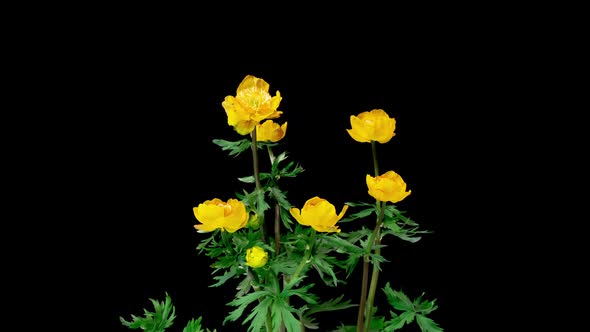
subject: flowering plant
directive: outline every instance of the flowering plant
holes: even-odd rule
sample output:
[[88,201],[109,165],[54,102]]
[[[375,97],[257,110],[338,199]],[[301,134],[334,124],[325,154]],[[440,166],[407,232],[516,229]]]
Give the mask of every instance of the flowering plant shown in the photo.
[[[274,96],[269,93],[270,85],[263,79],[248,74],[239,85],[235,96],[229,94],[221,104],[227,116],[227,122],[242,139],[234,141],[214,139],[213,143],[233,157],[250,150],[253,164],[253,175],[237,178],[251,188],[227,198],[214,197],[198,204],[193,209],[196,221],[195,230],[204,236],[196,248],[212,260],[214,287],[219,287],[236,278],[238,284],[235,298],[227,304],[232,308],[222,323],[237,322],[248,326],[247,331],[284,331],[288,332],[323,329],[318,319],[325,311],[356,310],[356,321],[343,323],[334,331],[397,331],[407,324],[416,323],[422,332],[444,331],[428,315],[437,308],[435,300],[411,299],[401,290],[394,290],[387,280],[380,291],[391,307],[388,316],[378,315],[375,303],[379,283],[380,265],[388,261],[381,255],[384,236],[391,236],[413,243],[420,240],[424,230],[395,205],[412,194],[402,177],[393,170],[380,173],[377,152],[377,145],[387,143],[395,136],[396,120],[380,108],[350,116],[350,128],[346,129],[353,141],[370,144],[373,161],[373,174],[366,174],[367,193],[373,202],[346,202],[339,210],[326,198],[310,195],[302,207],[293,206],[281,185],[284,178],[294,178],[305,170],[297,163],[289,161],[286,149],[276,154],[287,132],[287,123],[274,122],[284,113],[279,108],[282,98],[278,90]],[[132,316],[131,320],[120,318],[122,324],[130,328],[156,332],[168,329],[175,319],[175,309],[168,294],[162,303],[152,299],[155,312],[145,311],[144,317]],[[316,280],[325,287],[337,287],[345,283],[356,270],[359,262],[362,270],[359,298],[354,301],[341,295],[330,299],[323,299],[314,290]],[[212,332],[200,318],[188,322],[183,332]],[[268,170],[261,169],[260,154],[267,154],[270,166]],[[372,228],[357,221],[375,218]]]

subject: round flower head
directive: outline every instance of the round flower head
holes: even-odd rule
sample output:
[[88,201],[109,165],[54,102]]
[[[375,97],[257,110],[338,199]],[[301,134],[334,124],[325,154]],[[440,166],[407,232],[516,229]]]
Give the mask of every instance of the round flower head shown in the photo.
[[246,265],[247,265],[253,268],[259,268],[263,266],[267,263],[268,259],[268,253],[262,248],[258,246],[254,246],[246,250]]
[[230,199],[226,202],[223,201],[215,197],[214,199],[205,201],[192,209],[196,218],[196,219],[202,223],[193,226],[200,232],[210,232],[216,229],[220,229],[232,233],[246,226],[248,219],[248,214],[246,211],[245,205],[240,201],[236,199]]
[[340,230],[336,224],[344,215],[349,206],[345,205],[338,216],[336,212],[334,205],[323,199],[316,196],[310,199],[308,199],[301,210],[297,208],[291,208],[290,211],[291,215],[302,225],[306,226],[310,226],[318,232],[340,232]]
[[287,127],[287,121],[282,125],[277,124],[271,120],[267,120],[264,122],[256,126],[257,141],[265,141],[276,142],[280,140],[285,136]]
[[368,193],[376,199],[383,202],[388,201],[394,203],[401,201],[411,193],[411,190],[406,192],[406,184],[400,175],[399,175],[393,171],[389,171],[379,176],[375,177],[366,174],[366,181],[368,188]]
[[356,116],[353,115],[350,117],[351,129],[347,129],[347,131],[353,139],[359,142],[367,142],[376,141],[380,143],[388,143],[395,134],[396,122],[394,118],[390,118],[384,110],[380,109],[374,109],[369,112],[363,112]]
[[269,84],[262,79],[248,74],[242,81],[238,87],[236,92],[236,96],[226,96],[222,104],[228,118],[228,124],[233,127],[239,134],[244,135],[250,134],[262,120],[279,117],[282,112],[276,111],[282,99],[278,90],[275,96],[269,95]]

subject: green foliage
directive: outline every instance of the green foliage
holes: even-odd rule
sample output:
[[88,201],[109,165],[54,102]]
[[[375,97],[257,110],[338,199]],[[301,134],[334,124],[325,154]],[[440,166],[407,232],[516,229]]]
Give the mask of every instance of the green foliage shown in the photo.
[[250,148],[251,144],[250,140],[246,138],[238,141],[229,141],[221,139],[213,139],[213,143],[221,147],[225,151],[229,150],[229,156],[236,156]]
[[[371,323],[368,332],[384,332],[385,326],[385,321],[383,317],[377,316],[371,320]],[[355,325],[343,325],[342,323],[342,325],[338,327],[339,328],[330,332],[356,332],[357,330],[357,326]]]
[[398,311],[401,311],[401,314],[391,311],[391,320],[387,321],[383,332],[390,332],[395,331],[401,328],[406,324],[411,324],[415,319],[422,332],[442,332],[443,330],[431,319],[426,316],[436,309],[435,300],[423,300],[422,298],[423,294],[419,296],[413,301],[401,291],[396,291],[392,289],[388,281],[383,289],[389,304]]
[[[165,332],[166,329],[172,326],[175,318],[175,308],[169,295],[166,293],[164,301],[160,302],[153,299],[150,299],[154,307],[154,313],[144,309],[144,317],[139,317],[131,314],[132,321],[128,321],[121,317],[120,320],[123,325],[132,329],[141,329],[147,332]],[[205,331],[201,325],[202,316],[197,319],[192,318],[181,332],[216,332],[215,328],[213,331],[207,329]]]
[[202,317],[197,318],[199,319],[194,319],[194,318],[189,321],[183,331],[181,332],[217,332],[215,328],[213,331],[209,329],[205,329],[205,330],[201,327],[201,323]]
[[339,297],[321,302],[320,303],[310,304],[304,307],[299,311],[299,315],[301,323],[307,328],[312,329],[318,329],[319,325],[313,316],[318,313],[342,310],[358,306],[355,304],[351,304],[349,300],[343,301],[344,294],[339,296]]
[[418,234],[430,233],[431,231],[419,230],[419,225],[408,217],[404,216],[403,212],[398,210],[394,205],[386,205],[384,211],[384,228],[387,228],[381,233],[384,235],[391,234],[403,240],[414,243],[420,240],[422,238]]
[[359,219],[365,218],[376,212],[376,208],[374,204],[362,203],[346,202],[346,206],[347,205],[351,207],[364,206],[370,206],[358,212],[350,214],[347,217],[343,218],[338,222],[343,223],[344,223]]
[[164,332],[166,328],[172,326],[175,316],[175,309],[168,294],[166,293],[165,301],[159,302],[153,299],[150,299],[154,307],[154,313],[144,309],[144,317],[142,317],[131,315],[132,321],[128,321],[121,317],[120,320],[123,325],[132,329],[141,329],[148,332]]

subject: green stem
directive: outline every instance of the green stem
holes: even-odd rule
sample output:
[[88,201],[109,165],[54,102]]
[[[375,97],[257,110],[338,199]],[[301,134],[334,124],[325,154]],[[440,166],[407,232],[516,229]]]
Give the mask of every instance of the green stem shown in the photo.
[[374,171],[374,175],[375,177],[379,176],[379,171],[377,158],[376,145],[376,141],[371,141],[372,152]]
[[[374,261],[369,290],[366,307],[366,313],[365,330],[369,332],[369,329],[373,314],[374,301],[377,287],[379,274],[380,270],[380,264],[378,261]],[[372,237],[373,237],[376,248],[375,249],[375,255],[381,255],[381,236],[380,232],[383,221],[385,205],[385,202],[381,202],[379,212],[377,223]]]
[[[363,271],[361,287],[361,297],[359,303],[359,309],[357,317],[357,332],[369,331],[372,316],[374,299],[376,290],[376,286],[378,278],[379,262],[374,262],[373,272],[371,277],[370,288],[367,295],[368,274],[370,261],[369,256],[373,248],[373,244],[377,244],[376,254],[380,254],[380,249],[378,246],[380,243],[380,230],[383,218],[383,213],[384,205],[382,206],[380,201],[376,200],[376,206],[378,210],[378,215],[375,228],[371,234],[363,260]],[[379,171],[376,147],[377,143],[374,139],[371,143],[372,157],[375,177],[379,176]]]
[[[280,207],[279,202],[275,203],[275,215],[274,224],[275,246],[275,255],[277,256],[279,255],[280,247]],[[267,151],[269,156],[271,167],[273,167],[273,162],[274,164],[275,157],[270,146],[268,144],[267,146]]]
[[264,222],[264,216],[261,208],[261,204],[259,201],[259,192],[263,190],[260,182],[259,169],[258,150],[256,130],[255,128],[251,133],[251,138],[252,140],[251,145],[253,164],[254,175],[257,194],[257,217],[261,219],[260,229],[262,241],[266,243],[265,229]]
[[361,293],[359,306],[357,318],[357,332],[362,332],[364,325],[364,315],[366,303],[367,295],[368,282],[369,266],[369,259],[367,255],[365,255],[363,261],[363,269],[361,289]]
[[261,189],[261,185],[259,175],[259,165],[258,156],[257,149],[258,151],[257,140],[256,129],[254,129],[251,134],[252,144],[251,142],[251,147],[253,158],[253,163],[254,175],[256,187],[256,189]]
[[275,243],[275,256],[278,256],[280,251],[280,205],[277,203],[275,203],[275,218],[274,223]]

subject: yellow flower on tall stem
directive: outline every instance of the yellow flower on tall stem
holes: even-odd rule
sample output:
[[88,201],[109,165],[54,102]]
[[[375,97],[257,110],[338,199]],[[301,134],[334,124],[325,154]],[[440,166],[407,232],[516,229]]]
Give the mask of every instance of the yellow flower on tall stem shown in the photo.
[[228,118],[228,124],[233,127],[235,131],[242,135],[250,134],[262,120],[276,118],[280,116],[282,112],[277,110],[282,98],[278,90],[275,96],[271,96],[269,92],[270,85],[263,79],[248,74],[239,85],[236,92],[236,96],[226,96],[222,104]]
[[369,143],[372,141],[376,141],[380,143],[388,143],[395,134],[396,121],[394,118],[390,118],[384,110],[380,109],[374,109],[368,112],[363,112],[356,116],[352,115],[350,118],[351,128],[346,130],[354,140],[363,143]]
[[215,197],[214,199],[205,201],[192,209],[196,218],[196,219],[202,223],[194,225],[198,232],[210,232],[219,229],[232,233],[246,226],[249,216],[244,205],[241,201],[232,198],[225,202]]
[[406,184],[400,175],[391,170],[383,174],[375,177],[366,174],[366,183],[368,187],[368,193],[377,200],[384,202],[388,201],[389,202],[396,203],[402,200],[410,194],[412,190],[406,191]]
[[310,226],[315,230],[319,232],[339,232],[341,231],[336,224],[344,215],[348,208],[348,205],[344,205],[339,215],[336,215],[336,210],[333,204],[322,198],[315,196],[314,198],[308,199],[301,210],[298,208],[291,208],[290,211],[291,215],[302,225],[306,226]]
[[267,120],[264,122],[256,126],[257,141],[263,141],[277,142],[285,136],[287,128],[287,122],[281,125],[271,120]]

